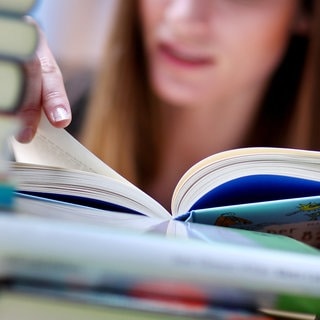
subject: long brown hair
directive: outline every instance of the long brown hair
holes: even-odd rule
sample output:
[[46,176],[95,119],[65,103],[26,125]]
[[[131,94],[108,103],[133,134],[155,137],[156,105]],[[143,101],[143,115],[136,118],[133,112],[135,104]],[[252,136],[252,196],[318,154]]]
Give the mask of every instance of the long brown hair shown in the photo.
[[154,107],[153,99],[147,78],[146,63],[141,36],[138,9],[135,0],[117,2],[117,10],[114,25],[106,45],[101,67],[95,88],[92,93],[92,98],[88,108],[87,117],[82,137],[83,143],[100,158],[130,180],[139,184],[144,183],[143,178],[150,176],[157,165],[155,159],[157,159],[158,149],[157,132],[160,124],[156,123],[158,118],[157,113],[157,107]]
[[303,1],[310,8],[311,22],[309,36],[309,43],[304,66],[304,71],[298,92],[295,107],[295,115],[291,124],[291,131],[287,131],[290,134],[288,144],[294,147],[317,150],[320,150],[320,128],[319,124],[320,114],[320,2],[316,0]]
[[[107,42],[98,78],[93,91],[81,140],[91,150],[104,161],[130,180],[140,186],[146,185],[156,172],[161,154],[162,129],[159,114],[159,103],[153,94],[148,81],[147,69],[141,34],[137,1],[133,0],[117,0],[118,9],[116,14],[112,32]],[[319,123],[320,109],[320,58],[320,1],[305,0],[303,4],[311,17],[311,24],[309,36],[293,36],[283,62],[275,73],[256,120],[246,140],[242,146],[281,146],[303,148],[320,149],[320,127]]]
[[293,35],[290,41],[285,55],[282,62],[274,74],[260,109],[260,111],[247,140],[247,145],[252,146],[259,146],[263,145],[281,147],[290,147],[319,150],[320,148],[320,141],[318,120],[320,115],[320,92],[318,87],[320,84],[319,71],[320,73],[320,5],[319,1],[307,0],[302,1],[304,13],[309,16],[310,22],[310,26],[306,35]]

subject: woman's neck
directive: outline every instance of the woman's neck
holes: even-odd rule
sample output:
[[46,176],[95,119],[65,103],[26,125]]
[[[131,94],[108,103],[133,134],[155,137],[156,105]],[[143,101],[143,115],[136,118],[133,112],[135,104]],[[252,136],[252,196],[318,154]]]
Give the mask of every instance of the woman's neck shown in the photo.
[[151,185],[148,186],[146,191],[152,196],[169,209],[171,198],[174,188],[181,177],[193,164],[210,155],[221,151],[238,147],[242,145],[247,134],[255,117],[258,105],[257,100],[249,102],[239,100],[229,104],[210,107],[181,107],[163,106],[163,112],[164,134],[164,145],[163,156],[161,160],[161,166]]

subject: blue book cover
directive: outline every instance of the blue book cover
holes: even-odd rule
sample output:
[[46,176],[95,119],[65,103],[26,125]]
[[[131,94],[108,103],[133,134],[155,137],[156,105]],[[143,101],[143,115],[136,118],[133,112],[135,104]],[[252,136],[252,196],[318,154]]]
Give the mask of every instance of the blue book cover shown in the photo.
[[186,221],[225,227],[244,229],[256,231],[262,231],[272,233],[277,233],[293,237],[304,242],[312,245],[318,247],[320,246],[320,196],[308,196],[289,199],[276,200],[257,202],[246,204],[231,205],[204,209],[192,210]]

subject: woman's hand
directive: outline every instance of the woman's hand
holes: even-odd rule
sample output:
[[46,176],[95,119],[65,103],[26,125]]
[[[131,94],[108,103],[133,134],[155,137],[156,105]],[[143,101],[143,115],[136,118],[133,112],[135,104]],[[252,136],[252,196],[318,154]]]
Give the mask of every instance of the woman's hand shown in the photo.
[[31,141],[35,134],[40,120],[41,113],[42,109],[51,123],[54,127],[65,128],[71,121],[71,111],[69,102],[67,97],[61,72],[47,44],[44,34],[39,29],[39,35],[40,39],[36,54],[33,60],[27,62],[25,66],[26,74],[26,92],[20,109],[18,115],[22,121],[22,128],[16,138],[22,143],[26,143]]

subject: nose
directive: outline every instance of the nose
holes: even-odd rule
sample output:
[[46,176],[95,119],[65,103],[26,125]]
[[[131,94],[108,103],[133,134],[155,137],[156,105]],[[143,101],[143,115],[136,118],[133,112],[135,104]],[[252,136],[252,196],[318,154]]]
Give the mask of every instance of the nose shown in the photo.
[[211,14],[211,0],[171,0],[168,5],[166,11],[166,17],[167,21],[171,24],[172,29],[178,34],[182,36],[186,36],[190,37],[194,36],[198,37],[207,34],[208,30],[208,26],[209,18]]

